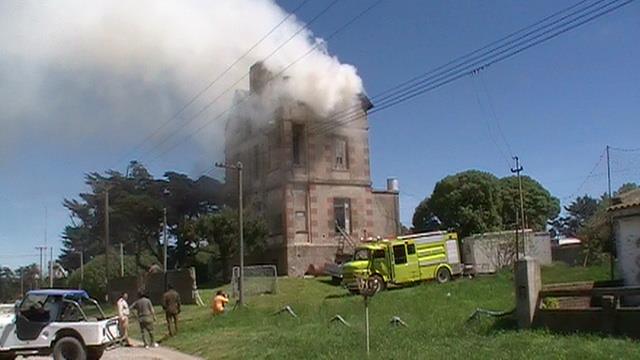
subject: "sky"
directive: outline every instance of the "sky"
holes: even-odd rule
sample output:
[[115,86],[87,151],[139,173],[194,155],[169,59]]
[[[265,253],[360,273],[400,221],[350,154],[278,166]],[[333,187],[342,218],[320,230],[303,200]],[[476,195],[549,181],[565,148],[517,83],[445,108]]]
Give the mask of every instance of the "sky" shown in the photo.
[[[228,23],[228,33],[218,33],[201,23],[164,19],[177,12],[130,11],[127,18],[113,16],[124,28],[138,16],[161,19],[166,30],[153,38],[132,36],[118,40],[80,35],[86,43],[73,47],[62,37],[37,31],[58,13],[46,11],[33,16],[14,16],[18,1],[5,1],[0,7],[0,34],[0,95],[6,102],[0,116],[0,266],[16,266],[39,261],[35,247],[45,242],[59,252],[61,231],[71,221],[61,202],[86,190],[83,177],[86,172],[114,169],[124,172],[128,160],[138,159],[157,176],[171,169],[197,176],[221,159],[222,142],[215,129],[199,132],[174,148],[161,146],[154,151],[135,147],[176,112],[206,83],[220,74],[222,67],[209,64],[223,61],[227,65],[234,56],[247,50],[257,39],[258,32],[243,34],[245,23],[260,22],[249,6],[247,18]],[[511,155],[519,155],[526,175],[535,178],[565,205],[578,194],[601,194],[607,190],[604,146],[627,149],[640,148],[640,46],[640,3],[634,2],[621,9],[506,60],[370,117],[370,144],[373,187],[384,187],[388,176],[399,179],[402,223],[410,225],[414,209],[442,177],[472,168],[487,171],[500,177],[510,175]],[[456,1],[438,2],[385,0],[326,42],[327,51],[344,64],[354,65],[368,95],[375,95],[407,79],[434,68],[568,6],[576,1]],[[299,22],[308,23],[312,37],[325,38],[373,2],[363,0],[339,2],[313,20],[331,1],[308,1],[295,13]],[[628,181],[640,182],[640,152],[613,150],[611,154],[613,188]],[[195,1],[186,3],[175,16],[189,17],[210,5]],[[193,41],[171,39],[172,34],[194,27],[205,35]],[[110,59],[110,43],[129,46],[121,58]],[[128,62],[142,47],[157,61]],[[276,4],[289,13],[298,7],[302,1],[282,0]],[[78,31],[99,11],[94,9],[78,17]],[[231,84],[245,69],[233,69],[219,86]],[[172,40],[171,50],[148,45]],[[203,123],[197,121],[180,130],[187,134]],[[213,52],[207,52],[207,41],[218,42]],[[35,55],[27,62],[19,54]],[[222,179],[220,171],[208,173]],[[40,42],[27,41],[40,36]],[[248,0],[256,4],[269,1]]]

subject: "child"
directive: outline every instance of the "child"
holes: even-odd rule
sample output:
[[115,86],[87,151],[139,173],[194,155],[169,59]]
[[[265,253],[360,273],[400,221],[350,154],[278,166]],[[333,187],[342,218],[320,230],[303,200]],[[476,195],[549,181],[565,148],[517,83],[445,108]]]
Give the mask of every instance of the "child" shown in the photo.
[[219,315],[224,313],[225,309],[225,305],[229,302],[228,295],[222,291],[218,290],[212,302],[212,307],[213,315]]

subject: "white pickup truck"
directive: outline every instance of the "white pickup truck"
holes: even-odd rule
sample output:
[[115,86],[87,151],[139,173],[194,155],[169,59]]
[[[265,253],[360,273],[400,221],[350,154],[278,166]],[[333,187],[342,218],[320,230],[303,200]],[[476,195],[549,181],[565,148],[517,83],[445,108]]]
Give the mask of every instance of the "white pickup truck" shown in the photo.
[[107,318],[96,300],[91,299],[84,290],[51,289],[29,291],[21,302],[15,305],[13,313],[0,314],[0,360],[13,359],[18,356],[52,355],[54,359],[93,360],[101,357],[106,348],[117,343],[120,339],[117,317]]

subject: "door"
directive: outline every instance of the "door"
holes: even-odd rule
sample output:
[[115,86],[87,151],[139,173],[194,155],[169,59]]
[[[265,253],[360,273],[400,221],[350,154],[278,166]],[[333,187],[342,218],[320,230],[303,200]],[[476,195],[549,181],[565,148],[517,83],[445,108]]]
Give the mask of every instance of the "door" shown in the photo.
[[405,243],[394,245],[392,247],[393,266],[394,282],[399,284],[419,280],[419,271],[417,259],[417,255],[415,253],[415,245],[413,248],[413,254],[409,255],[407,253],[407,247]]
[[374,249],[371,254],[372,258],[372,263],[373,271],[378,273],[382,275],[387,282],[391,277],[389,265],[389,261],[387,258],[387,252],[383,249]]
[[34,340],[38,337],[41,332],[52,320],[52,316],[55,316],[54,311],[55,300],[51,297],[47,297],[46,295],[28,295],[22,302],[16,315],[16,332],[18,339],[23,341]]

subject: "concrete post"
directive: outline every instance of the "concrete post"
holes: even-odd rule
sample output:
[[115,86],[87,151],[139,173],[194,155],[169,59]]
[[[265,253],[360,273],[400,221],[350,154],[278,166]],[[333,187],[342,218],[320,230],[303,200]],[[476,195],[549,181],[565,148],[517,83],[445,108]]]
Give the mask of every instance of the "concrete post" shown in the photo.
[[516,316],[519,328],[523,329],[530,328],[533,322],[534,316],[538,306],[538,296],[541,289],[541,281],[540,266],[534,258],[528,257],[520,258],[516,263],[515,275],[516,311]]

